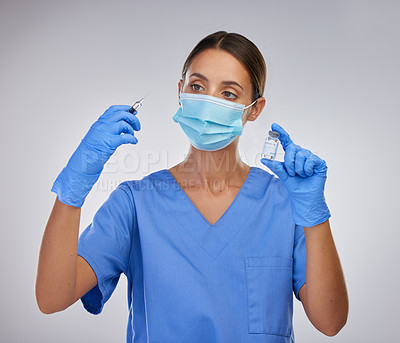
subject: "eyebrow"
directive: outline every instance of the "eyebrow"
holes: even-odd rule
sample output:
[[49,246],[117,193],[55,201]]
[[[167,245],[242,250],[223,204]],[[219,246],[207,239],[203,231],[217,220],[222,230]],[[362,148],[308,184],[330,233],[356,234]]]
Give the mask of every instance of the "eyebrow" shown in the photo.
[[[243,90],[244,90],[243,88],[238,82],[234,81],[222,81],[221,83],[225,85],[235,85],[239,87]],[[199,73],[192,73],[189,78],[194,76],[199,78],[207,82],[209,81],[205,76]]]

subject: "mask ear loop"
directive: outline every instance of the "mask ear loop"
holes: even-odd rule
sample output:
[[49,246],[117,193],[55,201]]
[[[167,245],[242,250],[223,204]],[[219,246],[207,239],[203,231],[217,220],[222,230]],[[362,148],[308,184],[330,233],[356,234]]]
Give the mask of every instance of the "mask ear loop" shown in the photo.
[[254,101],[249,105],[243,108],[246,109],[254,105],[258,100],[257,98],[255,101]]

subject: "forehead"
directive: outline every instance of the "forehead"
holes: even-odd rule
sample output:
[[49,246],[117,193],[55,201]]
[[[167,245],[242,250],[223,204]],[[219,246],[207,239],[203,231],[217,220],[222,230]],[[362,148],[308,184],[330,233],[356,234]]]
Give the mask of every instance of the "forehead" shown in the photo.
[[251,82],[249,74],[243,64],[232,55],[222,50],[212,49],[208,49],[196,55],[188,69],[187,73],[188,77],[194,72],[203,74],[205,76],[211,81],[215,82],[233,80],[238,82],[244,87],[251,87]]

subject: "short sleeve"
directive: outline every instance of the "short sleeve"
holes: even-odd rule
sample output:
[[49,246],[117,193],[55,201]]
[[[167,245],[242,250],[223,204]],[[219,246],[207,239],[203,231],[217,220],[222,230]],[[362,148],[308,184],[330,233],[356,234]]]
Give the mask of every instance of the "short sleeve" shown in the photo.
[[95,273],[98,281],[98,284],[81,298],[84,308],[89,312],[93,314],[99,314],[115,289],[121,273],[127,274],[130,262],[129,262],[132,243],[133,232],[136,226],[134,221],[135,215],[134,203],[129,188],[125,183],[121,183],[110,195],[95,214],[92,222],[82,233],[79,238],[78,245],[78,255],[82,256],[89,264]]
[[298,293],[300,289],[306,281],[306,246],[303,226],[296,225],[295,232],[295,238],[293,256],[293,289],[296,299],[300,300]]

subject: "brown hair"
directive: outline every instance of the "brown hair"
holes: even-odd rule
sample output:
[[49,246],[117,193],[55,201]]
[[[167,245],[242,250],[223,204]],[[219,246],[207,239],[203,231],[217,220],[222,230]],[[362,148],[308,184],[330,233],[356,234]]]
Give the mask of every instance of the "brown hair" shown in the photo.
[[253,89],[253,101],[263,95],[266,81],[266,75],[267,73],[265,61],[261,53],[254,43],[245,37],[237,33],[228,33],[225,31],[218,31],[203,38],[190,53],[185,62],[182,71],[182,80],[185,81],[187,71],[195,56],[208,49],[220,49],[231,54],[233,56],[243,64],[249,73]]

